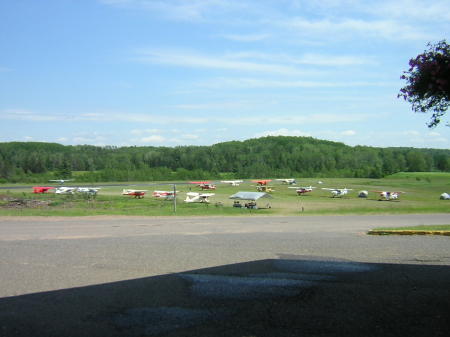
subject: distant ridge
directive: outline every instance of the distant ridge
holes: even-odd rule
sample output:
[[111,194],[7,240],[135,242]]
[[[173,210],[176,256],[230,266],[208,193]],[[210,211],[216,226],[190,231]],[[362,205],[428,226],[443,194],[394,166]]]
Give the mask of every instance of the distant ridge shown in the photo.
[[0,182],[29,181],[38,176],[54,178],[59,173],[70,174],[74,171],[82,171],[77,174],[77,181],[104,181],[193,179],[204,178],[209,179],[224,178],[275,177],[311,177],[315,176],[342,177],[365,177],[376,178],[402,171],[420,172],[433,171],[450,171],[450,150],[440,149],[420,149],[404,147],[383,148],[364,146],[349,146],[342,143],[308,137],[276,136],[268,136],[240,141],[229,141],[207,146],[178,146],[174,147],[136,146],[117,147],[113,146],[72,145],[38,142],[10,142],[0,143]]

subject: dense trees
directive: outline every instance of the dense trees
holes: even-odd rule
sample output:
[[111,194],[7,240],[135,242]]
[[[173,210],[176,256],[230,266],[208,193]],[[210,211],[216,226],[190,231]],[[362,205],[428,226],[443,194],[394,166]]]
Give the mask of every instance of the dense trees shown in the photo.
[[45,182],[50,179],[71,177],[72,171],[78,182],[118,181],[216,179],[279,177],[368,177],[377,178],[400,171],[429,171],[433,170],[450,171],[450,150],[402,148],[378,148],[362,146],[351,147],[341,143],[321,140],[308,137],[287,137],[279,136],[221,143],[209,146],[153,147],[126,147],[64,146],[59,144],[47,143],[20,142],[0,143],[0,182]]
[[403,98],[411,104],[414,112],[433,112],[428,126],[433,127],[439,124],[442,116],[446,113],[450,100],[450,45],[444,40],[434,44],[428,43],[428,50],[409,61],[409,69],[400,77],[406,81],[406,86],[401,89],[398,96]]

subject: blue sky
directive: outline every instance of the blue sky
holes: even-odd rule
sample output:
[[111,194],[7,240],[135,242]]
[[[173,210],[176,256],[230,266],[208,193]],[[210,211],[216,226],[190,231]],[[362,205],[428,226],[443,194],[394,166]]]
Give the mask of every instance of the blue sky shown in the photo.
[[432,130],[425,127],[430,115],[413,113],[409,104],[396,97],[404,82],[399,78],[407,68],[409,59],[426,49],[426,43],[450,38],[450,1],[396,0],[392,1],[309,0],[5,0],[0,3],[0,141],[42,141],[69,144],[160,146],[207,145],[230,140],[241,140],[269,135],[310,136],[354,145],[450,148],[450,128],[443,124]]

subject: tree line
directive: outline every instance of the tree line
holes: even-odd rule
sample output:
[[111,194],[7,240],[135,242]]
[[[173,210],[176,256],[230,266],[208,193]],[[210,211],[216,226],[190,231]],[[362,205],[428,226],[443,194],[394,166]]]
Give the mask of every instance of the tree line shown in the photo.
[[13,182],[22,182],[41,183],[56,178],[68,178],[75,175],[77,182],[123,181],[139,181],[246,178],[279,177],[357,177],[378,178],[398,172],[450,171],[450,150],[438,149],[423,149],[399,147],[383,148],[363,146],[348,146],[342,143],[305,137],[270,136],[254,139],[219,143],[210,146],[144,147],[133,146],[129,147],[99,146],[83,145],[69,146],[53,143],[31,142],[14,142],[0,143],[0,183]]

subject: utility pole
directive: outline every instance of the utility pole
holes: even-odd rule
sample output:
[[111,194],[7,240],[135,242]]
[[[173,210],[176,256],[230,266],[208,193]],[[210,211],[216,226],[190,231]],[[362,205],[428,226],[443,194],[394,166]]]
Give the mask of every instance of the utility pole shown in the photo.
[[173,184],[173,197],[174,195],[173,202],[173,212],[176,213],[176,184]]

